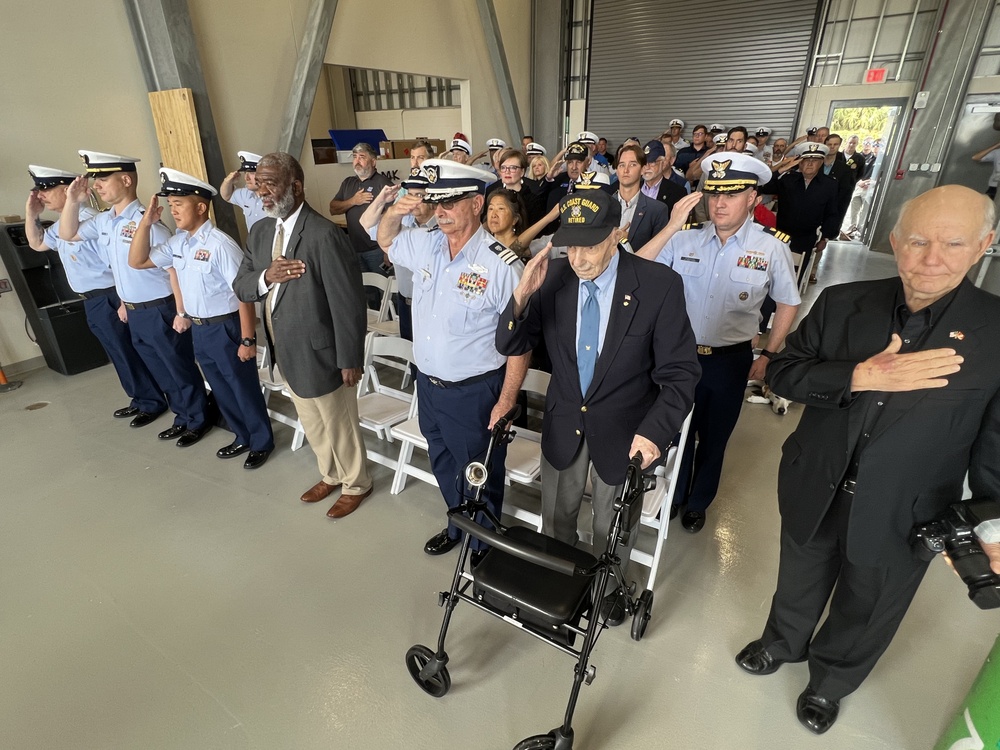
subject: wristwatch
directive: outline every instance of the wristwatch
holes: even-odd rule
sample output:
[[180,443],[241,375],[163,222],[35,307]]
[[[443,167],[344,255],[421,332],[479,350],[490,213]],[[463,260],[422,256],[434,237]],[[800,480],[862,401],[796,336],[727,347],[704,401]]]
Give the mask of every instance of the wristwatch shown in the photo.
[[765,356],[769,359],[773,359],[775,357],[775,353],[770,351],[766,349],[762,349],[760,353],[761,356]]
[[256,345],[256,337],[252,338],[242,338],[240,343],[243,346],[251,347]]

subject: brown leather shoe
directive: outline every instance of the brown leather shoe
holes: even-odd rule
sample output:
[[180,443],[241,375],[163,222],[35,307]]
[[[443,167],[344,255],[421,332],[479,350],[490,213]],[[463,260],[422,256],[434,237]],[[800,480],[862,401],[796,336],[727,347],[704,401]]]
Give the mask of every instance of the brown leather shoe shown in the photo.
[[327,517],[334,519],[345,517],[355,511],[364,499],[373,493],[373,487],[368,490],[360,494],[351,494],[343,493],[336,503],[331,507],[327,513]]
[[313,503],[318,502],[326,498],[336,489],[341,485],[331,485],[324,482],[320,481],[301,496],[302,501],[308,503]]

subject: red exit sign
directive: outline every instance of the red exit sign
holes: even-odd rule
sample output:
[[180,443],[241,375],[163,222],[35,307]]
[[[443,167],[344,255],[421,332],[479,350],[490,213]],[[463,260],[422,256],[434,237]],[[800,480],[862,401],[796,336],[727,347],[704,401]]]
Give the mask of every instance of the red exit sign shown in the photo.
[[866,69],[865,78],[864,82],[867,84],[883,83],[886,78],[886,68],[876,68],[872,69]]

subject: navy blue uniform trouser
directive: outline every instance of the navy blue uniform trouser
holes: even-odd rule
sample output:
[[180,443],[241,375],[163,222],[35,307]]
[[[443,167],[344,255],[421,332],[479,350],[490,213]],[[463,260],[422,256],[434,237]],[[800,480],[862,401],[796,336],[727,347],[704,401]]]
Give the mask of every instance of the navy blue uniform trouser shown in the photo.
[[169,407],[175,414],[174,424],[193,430],[202,428],[206,421],[206,397],[203,380],[195,361],[190,331],[180,334],[173,330],[172,325],[177,311],[172,297],[163,303],[149,308],[128,310],[128,322],[133,344],[162,390],[167,396]]
[[115,290],[109,290],[107,294],[99,295],[85,300],[84,305],[89,328],[102,345],[115,369],[123,389],[131,399],[131,406],[147,413],[157,414],[167,409],[166,397],[133,345],[129,327],[117,316],[121,302]]
[[[680,466],[676,504],[686,503],[689,511],[705,511],[714,499],[718,491],[727,443],[737,423],[744,400],[748,373],[753,361],[752,350],[748,342],[744,349],[718,354],[697,356],[703,371],[695,392],[695,401],[691,429]],[[695,436],[699,444],[695,450]]]
[[[435,386],[425,374],[417,372],[418,415],[420,429],[428,443],[428,451],[432,469],[448,508],[458,507],[465,496],[472,497],[472,488],[467,485],[464,478],[465,467],[471,460],[484,460],[490,437],[488,427],[491,411],[499,399],[506,371],[502,370],[474,384],[445,387]],[[503,498],[507,443],[503,442],[495,448],[483,497],[488,507],[499,519]],[[458,539],[462,533],[449,522],[448,531],[450,538]],[[472,549],[480,549],[486,545],[473,539]]]
[[262,394],[255,360],[241,361],[237,355],[242,335],[238,313],[229,319],[216,323],[192,326],[194,352],[215,397],[216,403],[239,444],[248,445],[252,451],[272,451],[274,446],[271,424]]

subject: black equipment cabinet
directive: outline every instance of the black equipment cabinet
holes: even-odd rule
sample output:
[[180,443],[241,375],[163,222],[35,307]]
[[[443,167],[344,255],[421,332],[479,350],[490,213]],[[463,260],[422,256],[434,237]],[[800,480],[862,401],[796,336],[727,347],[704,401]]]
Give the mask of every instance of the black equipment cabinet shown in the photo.
[[54,251],[38,252],[31,249],[26,238],[23,222],[0,224],[0,254],[47,365],[52,369],[65,375],[72,375],[107,364],[108,358],[100,343],[90,330],[87,322],[83,299],[70,288],[58,254]]

